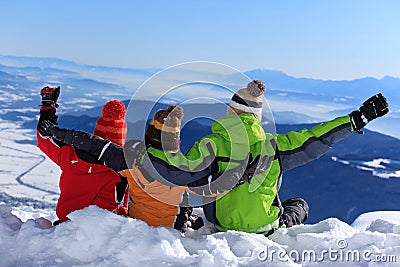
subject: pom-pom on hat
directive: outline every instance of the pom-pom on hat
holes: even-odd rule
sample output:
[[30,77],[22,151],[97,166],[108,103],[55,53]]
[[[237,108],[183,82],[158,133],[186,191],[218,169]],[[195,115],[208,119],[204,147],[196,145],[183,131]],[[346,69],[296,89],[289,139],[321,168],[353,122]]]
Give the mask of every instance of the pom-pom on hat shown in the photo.
[[152,120],[148,126],[145,133],[145,141],[146,145],[159,149],[165,150],[166,151],[175,152],[179,150],[180,142],[180,130],[181,122],[183,115],[183,109],[179,106],[172,105],[165,110],[158,110],[154,116]]
[[249,82],[246,88],[243,88],[237,91],[231,99],[228,109],[227,113],[230,114],[251,113],[255,115],[260,122],[262,118],[262,106],[263,100],[262,96],[266,89],[265,85],[262,81],[258,80],[254,80]]
[[123,118],[124,118],[126,112],[125,105],[121,101],[113,100],[106,103],[103,107],[102,112],[102,116],[97,120],[96,125],[94,130],[94,134],[104,139],[106,139],[121,146],[123,146],[125,142],[127,131],[127,124]]

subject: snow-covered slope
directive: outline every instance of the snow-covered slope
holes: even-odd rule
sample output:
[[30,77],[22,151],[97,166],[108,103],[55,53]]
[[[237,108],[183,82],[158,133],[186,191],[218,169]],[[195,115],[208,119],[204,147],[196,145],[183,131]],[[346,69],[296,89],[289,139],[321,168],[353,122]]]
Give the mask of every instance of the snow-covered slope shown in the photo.
[[[371,214],[362,220],[369,225],[367,231],[359,225],[353,227],[337,219],[331,218],[312,225],[301,225],[286,229],[280,229],[268,238],[261,235],[232,231],[203,235],[193,232],[189,232],[183,235],[177,231],[163,227],[153,228],[138,220],[119,216],[93,206],[70,214],[71,221],[51,228],[48,220],[54,215],[45,210],[36,210],[24,207],[14,209],[4,203],[0,208],[0,266],[172,266],[321,266],[398,266],[400,262],[400,212],[390,212],[391,217],[398,220],[387,220],[381,217],[381,213]],[[201,228],[202,233],[210,229]]]
[[31,130],[23,129],[13,123],[9,122],[0,121],[0,201],[7,200],[7,203],[13,203],[13,205],[29,204],[35,207],[54,207],[59,195],[59,189],[58,185],[60,172],[60,168],[56,165],[37,148],[34,134],[35,132]]

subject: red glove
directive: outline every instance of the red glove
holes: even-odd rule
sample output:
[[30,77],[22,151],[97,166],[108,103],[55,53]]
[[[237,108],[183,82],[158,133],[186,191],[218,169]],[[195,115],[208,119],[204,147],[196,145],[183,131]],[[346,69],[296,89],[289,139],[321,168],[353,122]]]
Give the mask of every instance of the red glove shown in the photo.
[[129,197],[129,189],[128,187],[125,189],[124,200],[123,204],[114,210],[113,212],[118,215],[127,216],[129,215],[128,209]]
[[54,87],[56,88],[45,86],[47,87],[42,88],[40,92],[41,96],[41,100],[42,102],[41,107],[41,111],[44,110],[50,110],[55,111],[55,110],[58,106],[57,102],[59,97],[60,91],[60,87]]
[[123,206],[120,206],[113,211],[113,212],[118,215],[127,216],[128,216],[128,208]]

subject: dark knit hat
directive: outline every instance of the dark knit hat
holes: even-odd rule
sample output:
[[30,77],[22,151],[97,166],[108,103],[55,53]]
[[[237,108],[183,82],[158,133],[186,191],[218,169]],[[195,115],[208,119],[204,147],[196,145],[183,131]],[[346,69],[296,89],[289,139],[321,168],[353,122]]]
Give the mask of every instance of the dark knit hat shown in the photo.
[[165,110],[158,110],[149,124],[145,133],[145,143],[150,146],[167,151],[178,151],[180,144],[180,132],[181,120],[183,116],[183,109],[179,106],[172,105]]
[[103,107],[102,112],[102,116],[97,120],[96,125],[94,130],[94,134],[100,137],[111,141],[121,146],[123,146],[125,142],[127,131],[127,124],[123,118],[124,118],[126,112],[125,105],[121,101],[113,100],[106,103]]
[[246,88],[241,89],[235,93],[230,102],[228,109],[228,114],[241,113],[251,113],[255,115],[260,122],[262,118],[262,108],[263,100],[262,96],[266,88],[263,82],[259,80],[254,80],[247,84]]

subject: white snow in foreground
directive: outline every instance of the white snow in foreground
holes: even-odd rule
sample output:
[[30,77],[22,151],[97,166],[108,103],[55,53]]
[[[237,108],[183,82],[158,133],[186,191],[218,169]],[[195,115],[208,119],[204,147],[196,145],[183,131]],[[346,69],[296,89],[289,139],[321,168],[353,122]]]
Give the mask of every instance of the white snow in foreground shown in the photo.
[[70,214],[71,221],[52,227],[47,219],[53,220],[54,213],[44,210],[34,210],[30,208],[12,208],[5,204],[0,204],[0,266],[139,266],[234,266],[315,266],[319,265],[328,266],[397,266],[400,262],[400,211],[386,212],[386,217],[380,212],[360,216],[361,223],[351,226],[337,219],[331,218],[312,225],[302,225],[280,230],[268,238],[261,235],[232,231],[201,235],[209,229],[202,228],[199,232],[190,232],[184,235],[175,230],[163,227],[154,228],[141,221],[116,215],[93,206]]

